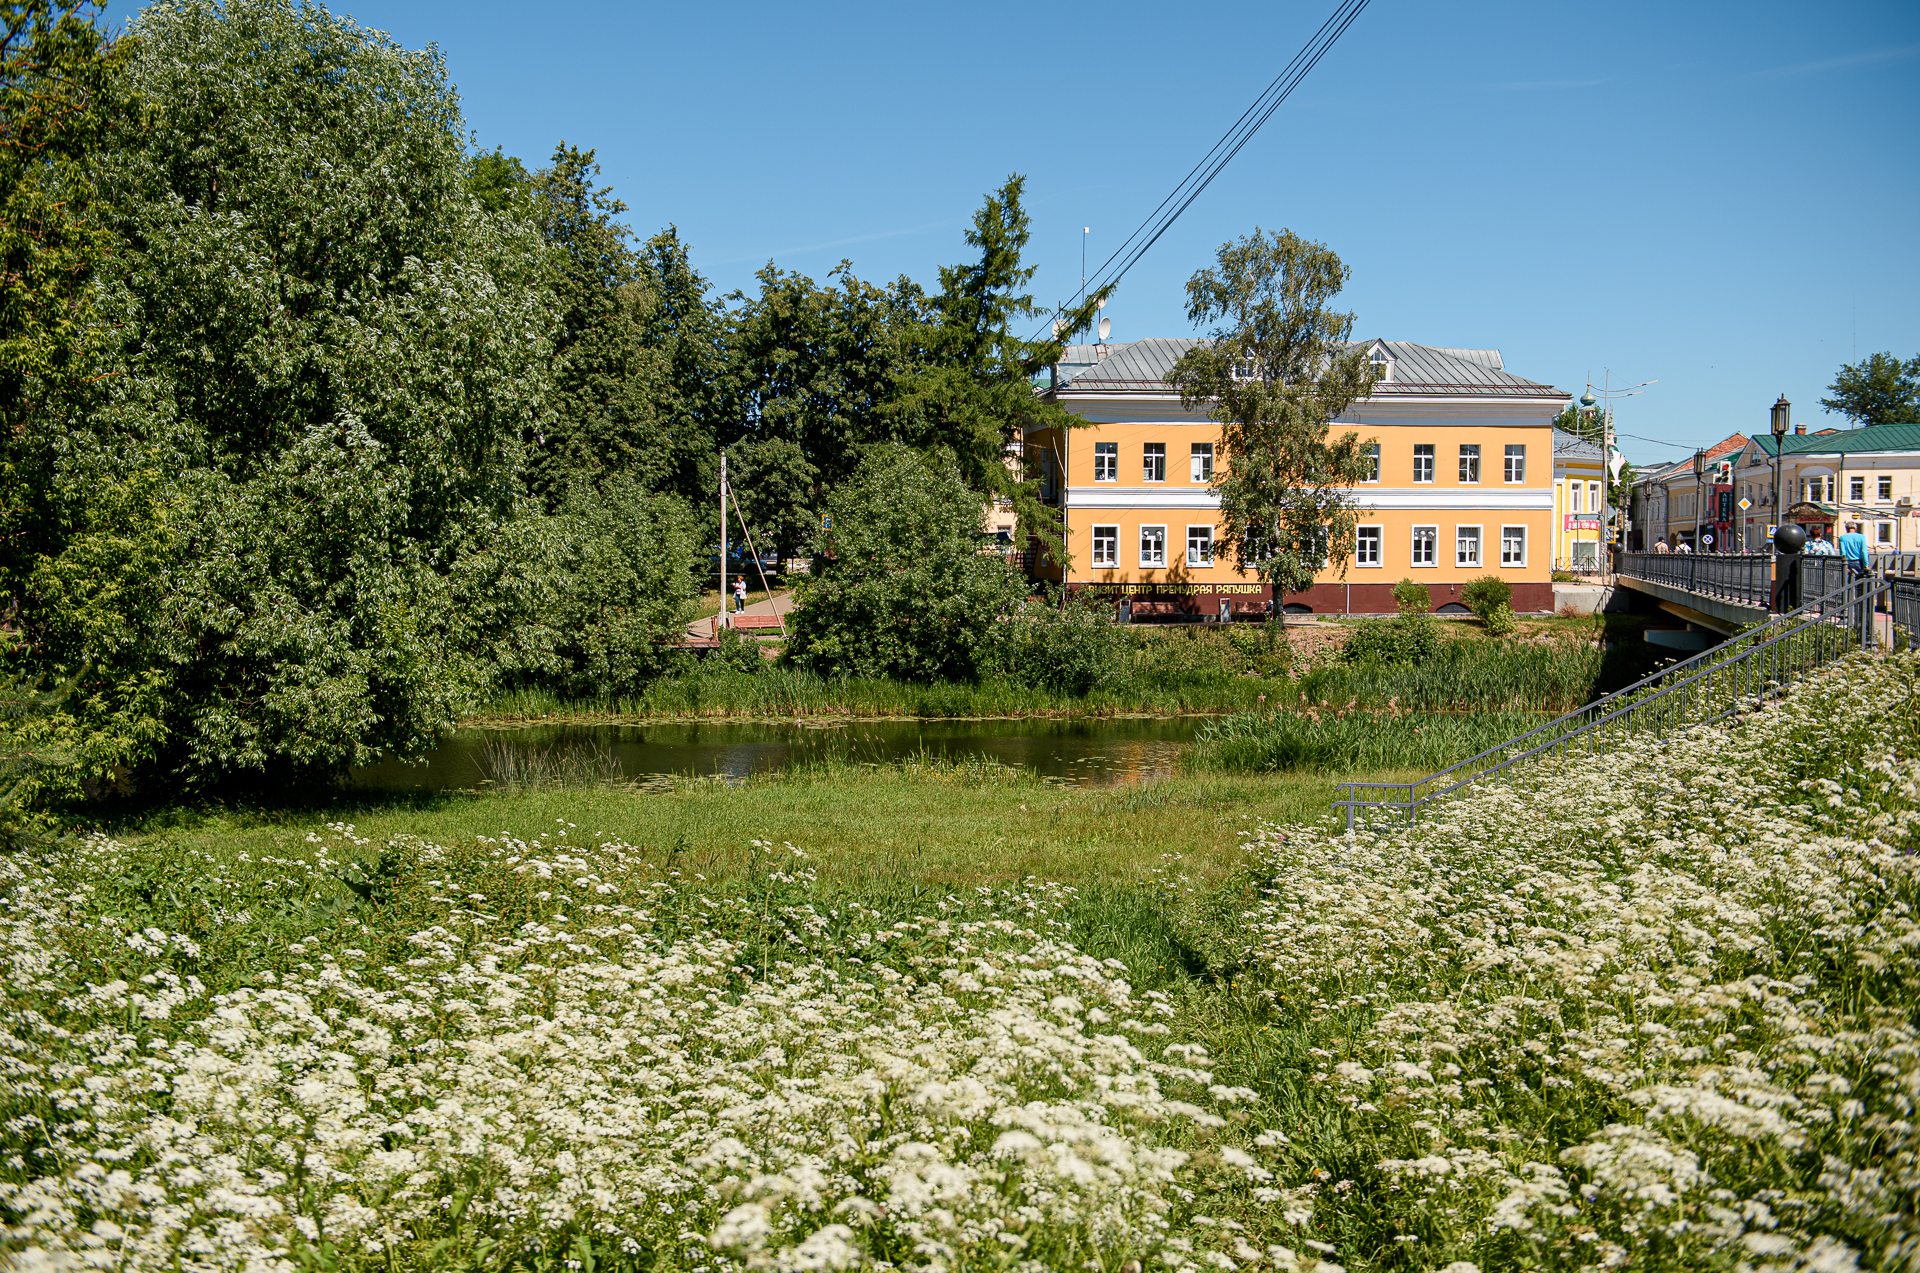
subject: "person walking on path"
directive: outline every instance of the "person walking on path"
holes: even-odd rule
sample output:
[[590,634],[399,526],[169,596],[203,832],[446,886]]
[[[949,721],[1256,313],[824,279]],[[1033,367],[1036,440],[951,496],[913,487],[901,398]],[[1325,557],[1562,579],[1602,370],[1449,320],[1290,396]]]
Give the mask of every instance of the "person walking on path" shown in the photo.
[[747,589],[744,577],[736,577],[733,584],[734,613],[743,613],[747,607],[746,596]]

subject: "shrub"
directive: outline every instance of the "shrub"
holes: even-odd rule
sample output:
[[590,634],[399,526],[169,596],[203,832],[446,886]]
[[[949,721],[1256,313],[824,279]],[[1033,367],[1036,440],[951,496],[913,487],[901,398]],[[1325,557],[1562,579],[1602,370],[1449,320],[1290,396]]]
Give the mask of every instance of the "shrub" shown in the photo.
[[1020,684],[1072,695],[1084,695],[1119,678],[1125,670],[1129,648],[1127,630],[1113,622],[1105,604],[1069,600],[1064,609],[1042,603],[1027,605],[993,628],[988,659],[983,669]]
[[1497,606],[1511,606],[1512,593],[1510,586],[1501,578],[1488,574],[1472,581],[1463,589],[1462,600],[1472,612],[1485,621]]
[[872,448],[853,475],[826,499],[831,527],[815,541],[814,573],[798,582],[798,606],[790,622],[789,658],[797,665],[831,676],[887,676],[916,681],[973,680],[991,663],[990,641],[996,620],[1017,607],[1026,585],[1002,558],[977,551],[982,519],[980,497],[967,487],[950,455],[927,457],[898,444]]
[[1403,616],[1428,614],[1432,608],[1430,595],[1426,587],[1409,578],[1404,578],[1394,586],[1393,594],[1399,613]]
[[1366,663],[1419,665],[1432,657],[1439,648],[1440,639],[1436,620],[1424,613],[1403,614],[1391,620],[1361,620],[1341,651],[1343,661],[1354,664]]
[[1508,603],[1502,602],[1493,607],[1484,617],[1487,631],[1491,637],[1504,638],[1513,635],[1517,629],[1517,622]]

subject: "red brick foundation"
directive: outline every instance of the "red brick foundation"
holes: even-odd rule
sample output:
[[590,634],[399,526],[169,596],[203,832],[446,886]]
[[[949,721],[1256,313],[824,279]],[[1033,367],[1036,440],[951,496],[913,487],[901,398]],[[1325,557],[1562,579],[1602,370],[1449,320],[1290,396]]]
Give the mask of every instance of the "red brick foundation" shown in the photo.
[[[1228,602],[1237,616],[1265,612],[1272,590],[1261,584],[1108,584],[1071,582],[1066,586],[1073,591],[1089,591],[1118,600],[1125,595],[1144,616],[1217,618],[1222,600]],[[1390,614],[1398,611],[1391,583],[1318,584],[1283,598],[1287,606],[1303,606],[1313,614]],[[1551,582],[1513,582],[1512,609],[1517,613],[1552,612],[1554,602]],[[1465,605],[1461,595],[1466,584],[1425,584],[1431,600],[1430,609],[1436,611],[1450,603]]]

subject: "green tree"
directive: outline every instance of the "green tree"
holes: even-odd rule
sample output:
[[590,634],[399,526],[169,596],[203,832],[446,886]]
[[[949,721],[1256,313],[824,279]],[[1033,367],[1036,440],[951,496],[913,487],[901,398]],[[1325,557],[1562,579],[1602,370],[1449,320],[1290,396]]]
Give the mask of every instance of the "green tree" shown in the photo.
[[89,667],[65,709],[84,769],[159,767],[201,787],[238,775],[329,773],[384,753],[419,754],[486,688],[514,617],[464,586],[522,570],[499,560],[517,506],[522,438],[545,409],[551,324],[545,248],[523,220],[493,213],[469,191],[462,122],[440,58],[290,0],[191,0],[144,10],[133,26],[127,80],[148,108],[141,121],[112,127],[94,173],[120,245],[95,292],[113,338],[95,357],[95,389],[28,456],[45,512],[22,551],[24,619],[37,669],[56,679]]
[[[742,516],[753,535],[752,548],[784,561],[809,544],[818,525],[819,474],[798,443],[778,436],[760,440],[738,442],[728,448],[729,484]],[[730,518],[729,532],[737,542],[739,520]]]
[[1354,316],[1329,308],[1351,273],[1332,251],[1286,230],[1274,235],[1257,229],[1250,235],[1220,247],[1216,267],[1196,272],[1187,285],[1189,319],[1197,325],[1214,324],[1211,338],[1186,352],[1167,376],[1188,408],[1206,403],[1221,428],[1221,464],[1216,466],[1213,488],[1220,498],[1226,553],[1238,569],[1271,584],[1276,597],[1303,590],[1328,566],[1344,571],[1352,551],[1357,515],[1351,487],[1368,472],[1369,459],[1356,432],[1330,438],[1331,422],[1372,390],[1375,376],[1364,351],[1349,344]]
[[1597,408],[1583,408],[1575,404],[1570,404],[1553,418],[1551,423],[1562,431],[1598,446],[1604,446],[1605,422],[1604,412]]
[[1024,583],[1000,557],[977,550],[983,521],[980,500],[950,456],[929,455],[896,443],[870,447],[858,468],[826,497],[832,530],[821,532],[814,551],[815,572],[798,583],[799,604],[790,623],[789,658],[827,676],[888,676],[917,681],[974,679],[988,662],[992,627],[1024,597]]
[[1858,426],[1920,422],[1920,355],[1903,362],[1891,352],[1873,353],[1858,363],[1843,365],[1828,388],[1833,397],[1821,399],[1821,403],[1827,410],[1846,415]]
[[934,323],[929,335],[928,366],[904,379],[888,411],[895,417],[894,437],[922,448],[944,447],[952,453],[966,482],[981,499],[1007,499],[1016,511],[1022,532],[1039,537],[1056,557],[1063,555],[1060,514],[1040,501],[1037,478],[1028,478],[1008,466],[1009,455],[1018,456],[1026,429],[1081,427],[1086,421],[1034,394],[1033,378],[1059,360],[1064,341],[1087,328],[1105,288],[1067,315],[1055,338],[1029,341],[1016,335],[1013,326],[1034,321],[1042,312],[1025,290],[1036,270],[1021,263],[1030,236],[1029,219],[1021,204],[1025,178],[1015,174],[987,197],[965,238],[968,245],[979,250],[978,260],[940,270],[941,291],[932,302]]
[[727,375],[729,323],[722,304],[710,296],[707,281],[691,266],[687,248],[671,225],[648,239],[640,251],[641,279],[652,298],[643,322],[647,346],[660,354],[667,384],[646,471],[650,486],[679,496],[696,512],[709,539],[717,532],[717,456],[729,421],[739,418]]
[[0,5],[0,594],[11,603],[1,623],[13,624],[32,545],[49,516],[36,474],[35,454],[45,448],[52,423],[70,403],[108,329],[93,313],[96,278],[115,243],[99,212],[93,172],[108,126],[130,113],[122,70],[131,45],[111,42],[95,25],[93,4],[8,0]]
[[649,329],[656,298],[644,278],[641,261],[628,244],[632,232],[615,220],[627,207],[597,183],[598,167],[593,154],[562,143],[530,184],[532,213],[554,256],[550,288],[559,310],[548,410],[533,427],[527,462],[528,486],[552,508],[567,500],[577,486],[593,486],[616,474],[634,477],[654,490],[672,485],[675,460],[662,444],[662,419],[672,415],[669,354],[652,340]]

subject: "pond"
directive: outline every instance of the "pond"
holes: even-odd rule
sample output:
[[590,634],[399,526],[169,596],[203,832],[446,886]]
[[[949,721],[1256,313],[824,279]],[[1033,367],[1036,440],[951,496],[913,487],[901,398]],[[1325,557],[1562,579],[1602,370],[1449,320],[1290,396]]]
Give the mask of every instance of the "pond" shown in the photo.
[[454,731],[419,765],[390,760],[352,771],[349,785],[380,790],[451,790],[520,781],[658,781],[674,776],[715,777],[730,780],[824,762],[889,765],[921,758],[954,763],[987,762],[1032,769],[1049,779],[1085,786],[1126,785],[1169,773],[1206,717],[1065,719],[885,720],[809,723],[727,722],[669,722],[641,725],[565,725]]

